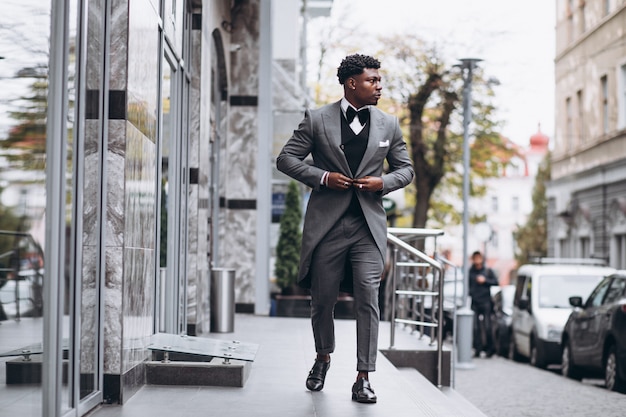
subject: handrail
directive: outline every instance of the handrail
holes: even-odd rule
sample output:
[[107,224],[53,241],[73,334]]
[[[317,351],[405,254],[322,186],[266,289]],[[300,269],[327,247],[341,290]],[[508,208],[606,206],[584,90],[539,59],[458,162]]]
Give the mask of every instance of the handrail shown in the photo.
[[[457,318],[457,297],[458,299],[457,289],[459,280],[458,275],[459,266],[458,266],[444,257],[436,255],[436,259],[443,263],[445,265],[454,268],[454,280],[453,303],[453,310],[452,315],[453,319],[452,340],[452,353],[453,357],[452,361],[451,382],[451,386],[454,390],[456,381],[456,372],[457,338],[457,327],[458,323]],[[463,278],[461,276],[461,281]]]
[[[443,303],[444,299],[443,294],[444,285],[443,266],[439,261],[430,257],[403,240],[394,234],[407,236],[416,239],[420,239],[430,237],[435,237],[443,235],[443,231],[435,229],[388,228],[387,241],[394,246],[392,270],[392,284],[393,292],[391,310],[391,320],[390,349],[392,349],[395,343],[395,324],[400,323],[437,328],[437,385],[440,389],[442,385],[443,351],[443,338],[444,328]],[[412,256],[417,258],[438,272],[438,287],[437,291],[410,291],[408,292],[397,289],[397,267],[399,263],[397,258],[398,252],[398,248]],[[396,295],[401,294],[405,295],[411,293],[416,296],[425,296],[437,297],[437,316],[436,323],[413,320],[400,319],[396,318]]]

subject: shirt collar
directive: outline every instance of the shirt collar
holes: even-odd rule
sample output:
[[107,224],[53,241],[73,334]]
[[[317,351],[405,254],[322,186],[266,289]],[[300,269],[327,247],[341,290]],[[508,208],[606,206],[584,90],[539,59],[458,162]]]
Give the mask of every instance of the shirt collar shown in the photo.
[[365,108],[369,108],[369,105],[364,106],[359,109],[357,109],[351,104],[348,101],[344,96],[341,101],[340,104],[343,114],[345,115],[347,111],[348,107],[352,107],[357,111]]

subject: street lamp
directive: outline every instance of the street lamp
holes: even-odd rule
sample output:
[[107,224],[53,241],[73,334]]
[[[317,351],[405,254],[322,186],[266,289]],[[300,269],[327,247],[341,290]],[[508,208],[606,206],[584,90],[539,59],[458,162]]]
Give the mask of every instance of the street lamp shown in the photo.
[[469,125],[471,121],[471,92],[473,71],[478,63],[482,59],[472,58],[460,59],[459,67],[461,68],[464,82],[463,87],[463,165],[464,169],[463,180],[463,281],[463,307],[457,311],[457,332],[458,339],[456,367],[467,369],[473,368],[472,359],[472,352],[473,312],[470,307],[469,302],[469,252],[468,248],[469,220],[469,185],[470,163],[469,130]]

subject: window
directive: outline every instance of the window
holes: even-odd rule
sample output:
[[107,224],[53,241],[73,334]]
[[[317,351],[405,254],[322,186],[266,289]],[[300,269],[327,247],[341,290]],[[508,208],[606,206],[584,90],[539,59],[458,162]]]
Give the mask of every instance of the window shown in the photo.
[[615,258],[611,259],[611,263],[615,268],[620,269],[626,269],[626,234],[616,234],[613,239],[615,250],[611,252],[615,254]]
[[567,18],[568,42],[570,43],[574,41],[574,11],[575,9],[574,4],[574,0],[568,0]]
[[555,275],[542,275],[538,283],[539,287],[537,293],[539,306],[543,308],[570,308],[569,297],[576,296],[587,296],[601,280],[602,276],[586,275],[580,275],[575,273],[569,274]]
[[498,212],[498,197],[496,196],[492,196],[492,202],[491,200],[492,210],[494,212]]
[[622,64],[620,68],[620,89],[619,93],[620,97],[619,104],[618,109],[619,107],[619,129],[626,128],[626,64]]
[[517,196],[513,196],[512,199],[512,211],[515,212],[519,212],[519,197]]
[[622,298],[624,294],[624,290],[626,287],[626,279],[622,278],[614,278],[612,282],[609,290],[604,301],[604,304],[609,304],[617,301]]
[[590,238],[587,236],[583,237],[579,237],[579,257],[583,258],[587,258],[590,257],[591,253],[590,248]]
[[602,104],[601,102],[602,113],[603,133],[606,134],[609,130],[609,118],[608,95],[608,79],[606,75],[601,77],[601,84]]
[[569,240],[566,238],[559,240],[559,252],[558,257],[563,257],[565,258],[570,257],[570,247]]
[[593,290],[586,303],[586,307],[596,307],[600,306],[605,295],[607,291],[610,281],[610,279],[606,278]]
[[586,21],[585,14],[585,1],[580,1],[579,4],[580,13],[579,16],[579,33],[583,34],[586,30],[586,24],[585,19]]
[[611,8],[611,0],[604,0],[604,14],[605,16],[609,14],[610,14]]
[[565,131],[566,139],[566,150],[571,151],[573,147],[573,120],[572,109],[571,98],[568,97],[566,100],[566,133]]
[[585,142],[584,121],[585,121],[584,116],[584,111],[583,94],[582,90],[578,90],[576,94],[577,102],[577,110],[578,114],[577,115],[578,121],[576,143],[581,144]]

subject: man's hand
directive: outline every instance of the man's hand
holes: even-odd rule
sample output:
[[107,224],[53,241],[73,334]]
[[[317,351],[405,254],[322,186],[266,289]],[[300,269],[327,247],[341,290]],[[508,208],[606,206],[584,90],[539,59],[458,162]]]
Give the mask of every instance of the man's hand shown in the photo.
[[479,284],[484,284],[486,282],[486,278],[483,274],[477,276],[476,281]]
[[366,176],[366,177],[355,179],[352,184],[354,187],[361,191],[378,192],[383,190],[383,183],[382,178],[378,177]]
[[331,189],[336,190],[344,191],[350,188],[353,183],[352,179],[343,175],[343,174],[336,172],[330,172],[328,176],[327,182],[326,186]]

